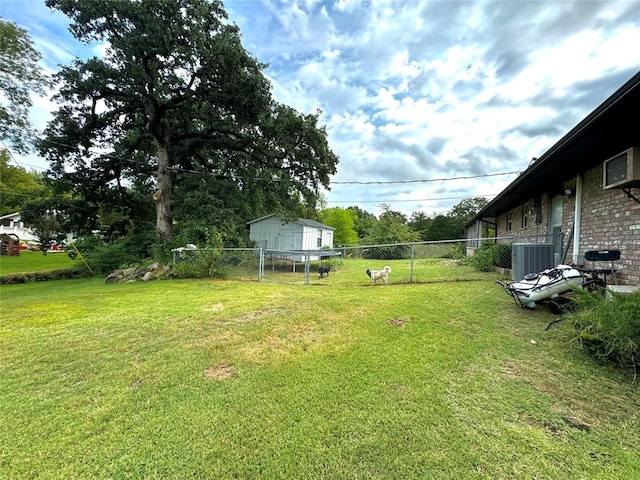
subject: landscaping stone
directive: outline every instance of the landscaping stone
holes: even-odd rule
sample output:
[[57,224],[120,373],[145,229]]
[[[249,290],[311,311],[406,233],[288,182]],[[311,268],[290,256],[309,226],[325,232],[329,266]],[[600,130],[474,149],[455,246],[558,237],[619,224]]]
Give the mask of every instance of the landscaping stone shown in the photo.
[[105,283],[120,282],[130,283],[140,280],[147,282],[150,281],[167,278],[169,277],[170,267],[167,265],[162,266],[157,262],[156,262],[146,267],[121,269],[116,270],[110,274],[105,279]]

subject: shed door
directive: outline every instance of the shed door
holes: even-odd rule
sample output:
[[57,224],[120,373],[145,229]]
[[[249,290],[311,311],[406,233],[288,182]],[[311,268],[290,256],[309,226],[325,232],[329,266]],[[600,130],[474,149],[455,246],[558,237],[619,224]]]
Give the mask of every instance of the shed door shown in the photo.
[[283,229],[278,233],[277,242],[277,249],[282,250],[290,250],[295,249],[295,231],[291,229]]

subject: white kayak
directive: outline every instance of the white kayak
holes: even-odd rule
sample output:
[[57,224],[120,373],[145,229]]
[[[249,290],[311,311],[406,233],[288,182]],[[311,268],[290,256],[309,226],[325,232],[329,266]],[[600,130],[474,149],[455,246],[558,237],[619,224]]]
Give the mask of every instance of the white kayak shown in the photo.
[[527,274],[523,280],[511,283],[505,282],[496,282],[500,285],[512,296],[521,307],[535,308],[537,302],[547,299],[556,297],[561,294],[569,291],[575,286],[582,286],[585,276],[582,271],[567,265],[558,265],[557,267],[545,270],[539,273]]

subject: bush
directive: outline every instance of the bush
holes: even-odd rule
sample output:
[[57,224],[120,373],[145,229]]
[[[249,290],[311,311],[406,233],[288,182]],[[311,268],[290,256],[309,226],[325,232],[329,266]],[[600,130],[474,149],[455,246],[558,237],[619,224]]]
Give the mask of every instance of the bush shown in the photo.
[[[219,232],[213,228],[205,228],[206,243],[206,247],[201,249],[182,252],[172,270],[173,276],[181,278],[224,278],[228,276],[230,268],[230,264],[223,258],[221,249],[223,246],[222,238]],[[241,257],[237,255],[236,260],[238,263],[242,261]]]
[[480,271],[487,272],[493,271],[495,267],[507,268],[511,268],[511,257],[512,243],[497,244],[488,242],[484,242],[475,252],[469,260],[470,265]]
[[[117,242],[107,243],[97,236],[89,236],[80,240],[75,243],[77,249],[94,274],[98,275],[107,274],[119,268],[123,265],[134,264],[138,264],[149,258],[151,250],[151,246],[153,238],[149,236],[132,235],[132,236],[124,238]],[[74,248],[68,253],[71,258],[78,257]]]
[[578,311],[569,315],[575,329],[575,340],[584,348],[596,357],[616,363],[635,372],[640,364],[640,291],[632,294],[618,294],[614,292],[607,292],[606,296],[599,292],[591,292],[581,289],[576,289],[575,300],[579,307]]
[[475,250],[474,254],[469,258],[469,264],[477,270],[484,272],[489,272],[494,270],[493,243],[484,242],[479,248]]
[[362,250],[362,256],[366,259],[389,260],[406,259],[411,257],[411,245],[385,245],[383,246],[376,246],[368,247]]
[[493,245],[494,266],[498,267],[510,269],[512,268],[512,243],[499,243]]

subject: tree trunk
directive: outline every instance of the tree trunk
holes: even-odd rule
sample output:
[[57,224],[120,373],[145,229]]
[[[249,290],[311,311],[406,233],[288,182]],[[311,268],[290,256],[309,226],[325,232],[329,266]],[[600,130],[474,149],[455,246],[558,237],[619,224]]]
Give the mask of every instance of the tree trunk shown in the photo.
[[170,241],[172,237],[172,207],[173,181],[170,166],[169,149],[168,145],[164,145],[158,144],[158,165],[157,174],[158,189],[153,196],[156,206],[156,231],[161,240]]

